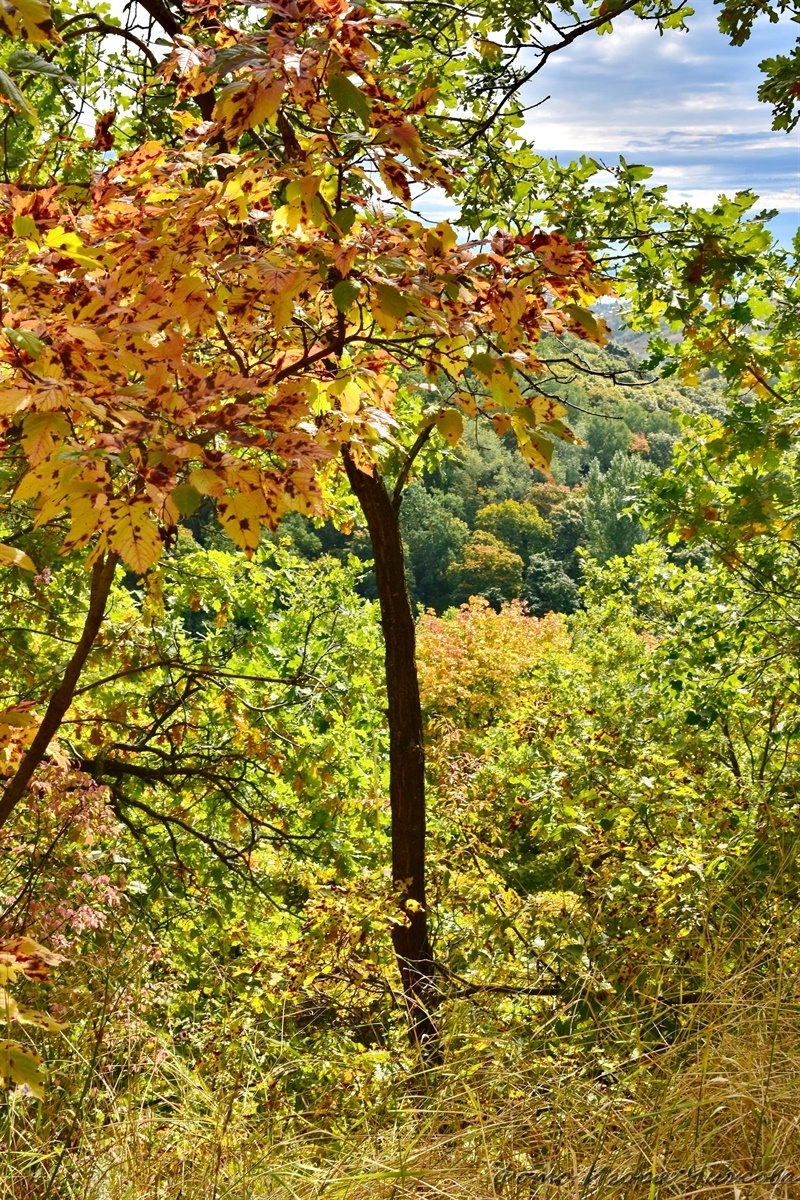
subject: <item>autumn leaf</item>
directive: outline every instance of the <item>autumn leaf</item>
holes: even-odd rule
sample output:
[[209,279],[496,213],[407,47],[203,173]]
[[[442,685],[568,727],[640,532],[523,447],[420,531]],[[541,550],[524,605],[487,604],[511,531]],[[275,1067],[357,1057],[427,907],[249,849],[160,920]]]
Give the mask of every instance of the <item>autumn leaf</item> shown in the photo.
[[50,969],[63,965],[66,961],[65,957],[41,945],[25,934],[17,937],[0,940],[0,984],[13,982],[19,973],[29,980],[46,981],[49,977]]
[[455,446],[463,435],[463,419],[460,412],[455,409],[446,409],[438,414],[436,421],[437,429],[451,446]]
[[68,1028],[68,1024],[54,1019],[50,1014],[25,1006],[17,1005],[15,1020],[20,1024],[38,1028],[46,1032],[53,1033],[62,1032]]
[[45,1076],[42,1069],[43,1059],[38,1053],[23,1047],[19,1043],[4,1039],[0,1044],[0,1086],[7,1087],[13,1084],[28,1090],[39,1099],[44,1099]]
[[600,321],[587,309],[576,304],[565,305],[565,310],[575,323],[588,334],[591,339],[601,343],[606,340],[607,330],[604,323]]
[[17,566],[25,570],[32,571],[36,569],[34,564],[27,554],[11,546],[0,544],[0,564]]
[[523,457],[528,464],[546,474],[550,474],[550,464],[554,448],[554,442],[538,433],[531,431],[527,436],[518,438],[519,449]]
[[116,116],[116,110],[110,110],[100,115],[97,119],[95,123],[94,137],[90,148],[104,153],[113,147],[115,139],[111,131],[111,126]]
[[47,412],[43,413],[34,413],[26,417],[23,425],[22,444],[29,462],[33,467],[51,454],[57,442],[69,433],[69,427],[63,415],[57,412]]
[[411,203],[412,196],[407,175],[396,159],[387,156],[380,159],[378,165],[380,177],[390,193],[405,203]]
[[[206,495],[220,497],[224,494],[226,485],[225,480],[212,470],[207,468],[199,468],[189,473],[189,485],[202,495]],[[180,508],[179,502],[176,498],[176,502]]]
[[60,41],[53,24],[50,5],[42,0],[0,0],[0,29],[12,38],[20,37],[32,43],[54,41]]
[[148,514],[147,506],[141,503],[132,503],[128,505],[120,505],[114,523],[109,534],[110,542],[127,566],[139,575],[143,575],[161,555],[162,543],[156,526]]
[[218,509],[220,520],[228,536],[250,557],[259,543],[261,519],[267,515],[267,506],[262,492],[254,492],[241,493],[221,499],[218,503]]

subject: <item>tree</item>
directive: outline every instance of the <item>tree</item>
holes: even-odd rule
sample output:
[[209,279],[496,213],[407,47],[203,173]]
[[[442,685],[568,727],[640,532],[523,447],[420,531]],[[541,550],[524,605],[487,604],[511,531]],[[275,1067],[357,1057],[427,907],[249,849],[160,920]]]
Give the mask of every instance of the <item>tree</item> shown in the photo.
[[606,474],[602,474],[597,463],[593,463],[589,475],[586,506],[587,547],[591,555],[601,561],[617,556],[626,556],[635,544],[646,539],[639,521],[624,510],[635,502],[637,486],[648,471],[639,457],[617,451]]
[[524,564],[522,558],[492,534],[477,529],[466,544],[461,558],[452,563],[448,570],[454,599],[457,604],[464,603],[472,597],[481,597],[498,606],[507,601],[519,598],[522,588]]
[[450,603],[451,589],[448,573],[449,566],[459,558],[470,535],[469,526],[446,508],[439,494],[432,494],[420,482],[414,482],[406,490],[401,511],[401,523],[404,543],[407,548],[408,565],[413,579],[411,590],[412,599],[439,612]]
[[538,553],[531,557],[525,576],[523,596],[528,607],[533,615],[540,617],[549,612],[564,613],[568,614],[576,611],[580,606],[580,595],[577,583],[565,570],[563,562],[553,559],[545,553]]
[[[93,181],[83,204],[68,190],[7,188],[2,233],[7,273],[2,411],[15,502],[34,512],[35,527],[65,527],[61,553],[84,553],[93,582],[83,631],[39,728],[0,800],[0,822],[8,819],[65,715],[97,636],[118,563],[141,576],[155,564],[180,523],[211,496],[226,534],[249,555],[257,547],[261,525],[274,528],[285,511],[321,514],[334,509],[343,475],[364,514],[372,543],[385,646],[390,739],[393,876],[401,908],[392,932],[415,1041],[434,1040],[436,991],[426,915],[424,758],[413,617],[407,593],[399,514],[403,488],[420,453],[435,431],[455,444],[466,416],[484,412],[501,431],[513,430],[528,461],[546,469],[553,437],[565,434],[563,406],[540,394],[537,342],[547,327],[600,338],[603,330],[583,305],[606,290],[584,250],[555,233],[497,233],[489,243],[460,243],[447,222],[428,229],[406,214],[412,183],[449,186],[436,146],[436,89],[393,93],[373,71],[381,25],[339,0],[321,6],[307,1],[297,10],[242,29],[202,15],[161,70],[180,104],[194,99],[206,121],[178,108],[183,143],[146,142],[115,160]],[[399,366],[417,362],[437,388],[434,406],[398,385]],[[30,558],[16,548],[4,550],[7,560],[30,570]],[[401,210],[395,218],[378,201],[387,191]]]
[[551,527],[532,506],[525,505],[513,500],[505,501],[485,506],[476,513],[475,529],[488,532],[519,556],[526,565],[533,554],[545,551],[553,542],[553,532]]
[[[93,584],[83,632],[34,739],[0,801],[0,822],[8,819],[61,723],[94,644],[118,561],[140,576],[153,566],[181,523],[209,496],[228,535],[248,554],[287,511],[321,514],[340,509],[344,479],[363,510],[372,542],[385,641],[391,753],[392,867],[401,907],[393,933],[415,1040],[435,1040],[436,989],[426,918],[424,757],[412,614],[406,588],[399,512],[404,486],[434,432],[457,443],[465,416],[489,418],[499,434],[513,432],[530,464],[546,472],[554,438],[569,437],[564,406],[546,391],[549,366],[537,350],[543,332],[601,341],[605,330],[586,305],[607,291],[580,236],[639,247],[646,219],[669,250],[695,233],[681,212],[665,235],[663,195],[643,188],[644,168],[621,167],[619,191],[584,187],[598,166],[558,172],[523,147],[501,163],[497,149],[519,120],[518,89],[559,49],[631,12],[665,26],[681,25],[685,4],[654,0],[594,4],[580,17],[570,0],[530,14],[482,11],[464,28],[435,3],[418,17],[429,40],[413,50],[411,33],[393,16],[376,18],[336,0],[268,11],[204,5],[186,19],[158,0],[139,7],[173,40],[172,52],[143,96],[161,97],[128,121],[140,97],[124,99],[117,159],[98,162],[95,176],[65,160],[56,185],[7,185],[0,231],[5,267],[2,409],[9,482],[22,512],[9,518],[4,560],[31,569],[23,543],[32,504],[36,529],[66,528],[62,552],[85,554]],[[461,244],[448,222],[428,228],[409,213],[415,189],[456,187],[466,221],[480,231],[502,211],[516,210],[514,229]],[[49,12],[42,0],[28,0],[3,18],[7,32],[57,46]],[[428,376],[435,403],[398,384],[409,364]],[[115,136],[111,110],[98,116],[93,152],[106,155]],[[131,28],[99,31],[137,46],[151,67],[152,50]],[[477,50],[462,75],[453,51],[474,33]],[[490,35],[508,27],[521,42],[497,54]],[[536,48],[536,65],[521,73],[514,62],[528,39]],[[522,205],[532,171],[550,182]],[[562,203],[566,234],[546,228]],[[50,168],[49,149],[34,171]],[[471,94],[466,117],[457,108]]]

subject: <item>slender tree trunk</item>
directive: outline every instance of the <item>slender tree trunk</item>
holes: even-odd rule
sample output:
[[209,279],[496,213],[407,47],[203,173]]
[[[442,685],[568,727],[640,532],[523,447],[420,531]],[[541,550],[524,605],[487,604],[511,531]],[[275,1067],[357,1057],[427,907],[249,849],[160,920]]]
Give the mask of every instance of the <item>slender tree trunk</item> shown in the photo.
[[435,1052],[438,1034],[435,1017],[438,993],[428,932],[425,886],[425,764],[422,717],[416,659],[414,618],[408,594],[398,504],[393,503],[377,470],[372,476],[357,467],[346,449],[344,459],[349,482],[364,514],[372,544],[385,650],[385,666],[390,742],[390,783],[392,874],[394,885],[411,907],[404,907],[409,923],[394,925],[392,936],[407,1005],[412,1041]]
[[82,632],[57,690],[53,693],[42,721],[28,750],[0,796],[0,829],[8,821],[16,805],[24,794],[36,770],[42,761],[52,740],[56,735],[71,704],[86,661],[94,645],[104,618],[107,601],[119,559],[116,553],[110,551],[105,559],[98,559],[93,569],[88,608]]

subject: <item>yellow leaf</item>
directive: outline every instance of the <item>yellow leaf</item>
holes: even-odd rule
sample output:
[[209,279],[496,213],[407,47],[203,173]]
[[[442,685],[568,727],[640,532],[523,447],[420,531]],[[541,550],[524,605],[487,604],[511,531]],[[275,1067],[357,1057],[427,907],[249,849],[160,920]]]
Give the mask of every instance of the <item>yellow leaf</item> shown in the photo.
[[50,1015],[26,1006],[18,1006],[15,1019],[21,1024],[33,1026],[52,1033],[60,1032],[68,1028],[68,1024],[57,1021]]
[[266,517],[267,509],[265,499],[260,490],[232,495],[221,500],[218,504],[219,519],[229,537],[250,557],[257,547],[259,542],[261,518]]
[[73,338],[83,343],[93,349],[102,350],[105,348],[103,343],[95,329],[88,327],[73,325],[66,325],[66,332]]
[[524,407],[525,403],[517,383],[512,374],[508,372],[502,363],[497,363],[488,382],[488,389],[492,397],[500,404],[510,407]]
[[353,416],[359,412],[361,405],[361,388],[356,380],[348,380],[340,395],[340,405],[342,412],[349,416]]
[[0,28],[11,37],[21,37],[32,43],[53,41],[57,42],[61,40],[55,31],[51,16],[51,6],[43,0],[0,0]]
[[500,309],[509,326],[514,325],[518,322],[525,312],[528,304],[528,297],[524,286],[510,286],[503,296],[500,305]]
[[527,438],[518,438],[519,449],[524,459],[531,466],[549,475],[550,471],[550,463],[554,447],[554,443],[540,434],[531,431]]
[[478,407],[474,396],[470,392],[460,391],[455,394],[453,399],[469,417],[474,418],[478,416]]
[[477,49],[482,58],[488,61],[493,62],[501,58],[503,51],[502,45],[489,39],[475,38],[475,44]]
[[0,940],[0,965],[11,968],[15,973],[20,973],[30,980],[46,981],[48,977],[50,968],[62,965],[66,960],[63,956],[46,948],[26,935]]
[[183,277],[176,286],[173,295],[176,308],[179,314],[184,317],[188,329],[193,333],[201,332],[213,325],[220,305],[218,301],[209,291],[201,278],[191,274]]
[[112,547],[118,552],[127,566],[138,574],[143,575],[161,555],[162,543],[155,525],[148,515],[147,509],[143,504],[120,505],[119,512],[109,534]]
[[80,496],[72,500],[69,505],[71,521],[70,528],[60,548],[63,553],[85,546],[103,522],[103,513],[90,496]]
[[30,387],[12,387],[4,384],[0,390],[0,414],[12,414],[23,411],[30,406]]
[[4,1020],[8,1022],[17,1020],[19,1015],[19,1009],[14,999],[4,988],[0,988],[0,1020]]
[[88,268],[96,268],[99,264],[97,255],[86,247],[76,232],[66,230],[60,226],[48,231],[44,239],[46,245],[57,250],[64,255],[81,265]]
[[250,113],[246,121],[245,127],[249,128],[269,121],[272,125],[272,119],[278,111],[286,83],[284,77],[277,77],[270,82],[268,86],[259,90]]
[[226,485],[224,480],[212,470],[207,468],[200,468],[191,472],[188,478],[188,482],[195,490],[203,495],[218,496],[224,495]]
[[29,462],[34,466],[41,461],[49,457],[55,447],[56,443],[69,433],[69,427],[63,415],[57,412],[33,413],[25,418],[23,425],[22,444]]
[[4,544],[0,544],[0,564],[5,565],[13,565],[29,571],[35,571],[35,566],[29,556],[21,551],[13,547]]
[[39,1099],[44,1099],[44,1078],[41,1056],[13,1041],[5,1040],[0,1042],[0,1086],[18,1085],[28,1090]]
[[567,415],[567,409],[557,401],[544,396],[537,396],[531,399],[527,399],[524,406],[532,415],[534,422],[538,424],[562,418]]
[[448,409],[439,413],[436,419],[437,428],[451,446],[455,446],[460,439],[463,433],[463,419],[460,412],[454,409]]

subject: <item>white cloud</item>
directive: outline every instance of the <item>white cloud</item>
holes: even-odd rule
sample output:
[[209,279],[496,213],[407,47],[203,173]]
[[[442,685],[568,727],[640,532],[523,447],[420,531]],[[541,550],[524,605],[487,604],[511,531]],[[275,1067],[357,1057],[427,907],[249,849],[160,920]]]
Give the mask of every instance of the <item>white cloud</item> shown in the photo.
[[610,38],[588,37],[556,56],[531,86],[526,102],[531,103],[549,93],[551,100],[529,116],[525,131],[540,151],[566,158],[588,153],[612,163],[620,154],[655,167],[654,181],[669,184],[673,197],[708,205],[717,194],[750,188],[761,195],[765,204],[796,215],[800,203],[800,149],[796,136],[770,130],[771,110],[757,100],[760,59],[790,49],[798,31],[792,23],[758,23],[745,47],[731,47],[716,28],[716,12],[709,0],[691,21],[690,33],[671,32],[660,38],[654,28],[633,20],[619,22]]

